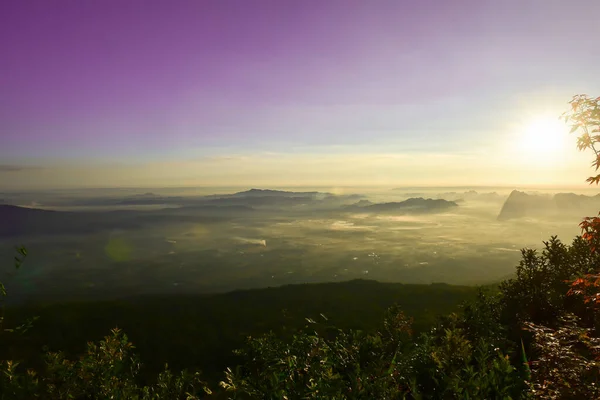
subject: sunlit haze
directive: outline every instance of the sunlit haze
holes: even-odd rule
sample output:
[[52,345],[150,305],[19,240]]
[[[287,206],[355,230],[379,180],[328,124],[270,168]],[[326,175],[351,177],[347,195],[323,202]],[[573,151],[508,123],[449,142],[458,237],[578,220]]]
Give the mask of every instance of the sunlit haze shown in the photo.
[[600,2],[587,0],[423,1],[126,1],[4,1],[0,6],[0,187],[7,189],[93,187],[224,186],[282,186],[541,185],[583,185],[589,160],[575,150],[575,140],[557,119],[574,93],[599,92],[597,35]]

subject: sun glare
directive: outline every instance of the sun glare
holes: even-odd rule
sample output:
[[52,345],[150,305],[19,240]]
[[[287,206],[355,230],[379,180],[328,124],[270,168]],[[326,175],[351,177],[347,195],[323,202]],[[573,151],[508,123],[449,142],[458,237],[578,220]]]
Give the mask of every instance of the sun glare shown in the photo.
[[520,150],[525,153],[525,156],[536,161],[552,161],[553,157],[558,156],[565,148],[568,137],[568,132],[564,123],[555,117],[538,117],[524,124],[518,133],[517,144]]
[[545,153],[551,153],[560,150],[564,144],[564,140],[567,135],[564,124],[556,118],[544,118],[540,117],[532,121],[524,127],[523,133],[522,144],[527,150]]

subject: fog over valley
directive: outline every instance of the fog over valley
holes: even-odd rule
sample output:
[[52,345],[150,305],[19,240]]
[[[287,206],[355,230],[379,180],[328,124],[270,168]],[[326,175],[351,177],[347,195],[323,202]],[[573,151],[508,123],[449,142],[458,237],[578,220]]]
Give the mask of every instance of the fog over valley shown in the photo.
[[[26,243],[31,254],[27,268],[15,275],[9,266],[3,272],[8,287],[18,288],[11,300],[38,298],[110,298],[152,293],[209,293],[301,283],[345,281],[360,278],[391,282],[417,283],[486,284],[496,282],[511,275],[523,247],[539,248],[552,234],[568,240],[578,234],[577,223],[589,208],[600,205],[596,197],[536,190],[512,191],[506,188],[431,188],[348,188],[336,191],[304,189],[282,190],[255,189],[196,194],[193,189],[119,190],[83,190],[67,192],[4,192],[0,213],[4,223],[0,229],[3,258],[10,259],[14,243]],[[578,201],[565,204],[554,205],[551,199],[567,197]]]

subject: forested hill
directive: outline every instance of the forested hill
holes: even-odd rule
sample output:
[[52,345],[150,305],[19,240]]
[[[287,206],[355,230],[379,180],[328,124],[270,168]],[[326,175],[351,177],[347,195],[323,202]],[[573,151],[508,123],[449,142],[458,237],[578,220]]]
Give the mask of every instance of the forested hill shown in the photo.
[[220,378],[225,367],[236,364],[231,350],[242,346],[246,335],[256,336],[271,331],[283,336],[307,325],[309,320],[315,321],[320,329],[331,327],[372,331],[379,328],[386,308],[396,303],[414,320],[414,331],[424,331],[433,325],[436,317],[458,310],[461,303],[474,298],[477,288],[442,284],[416,285],[359,280],[349,282],[295,285],[272,288],[238,291],[223,294],[200,296],[167,296],[137,297],[112,301],[41,304],[7,309],[8,322],[15,322],[29,316],[40,316],[31,331],[21,339],[13,337],[1,346],[0,358],[36,360],[43,346],[73,354],[82,353],[87,341],[100,339],[116,326],[123,329],[135,345],[150,374],[158,372],[166,362],[175,368],[190,368],[203,370],[207,377]]

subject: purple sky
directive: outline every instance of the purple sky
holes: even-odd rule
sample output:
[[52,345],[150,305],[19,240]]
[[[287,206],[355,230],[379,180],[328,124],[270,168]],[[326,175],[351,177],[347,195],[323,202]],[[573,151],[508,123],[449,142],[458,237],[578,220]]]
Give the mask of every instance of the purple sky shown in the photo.
[[[600,53],[598,49],[600,0],[471,0],[276,1],[80,0],[4,0],[0,5],[0,185],[18,177],[19,171],[29,171],[26,179],[39,180],[26,166],[50,168],[61,163],[78,165],[91,160],[99,165],[138,165],[256,154],[263,152],[286,154],[350,153],[392,151],[402,154],[425,152],[468,152],[493,147],[502,137],[507,119],[516,118],[526,105],[534,112],[561,109],[573,94],[584,92],[597,95],[600,90]],[[200,184],[203,176],[194,175]]]

